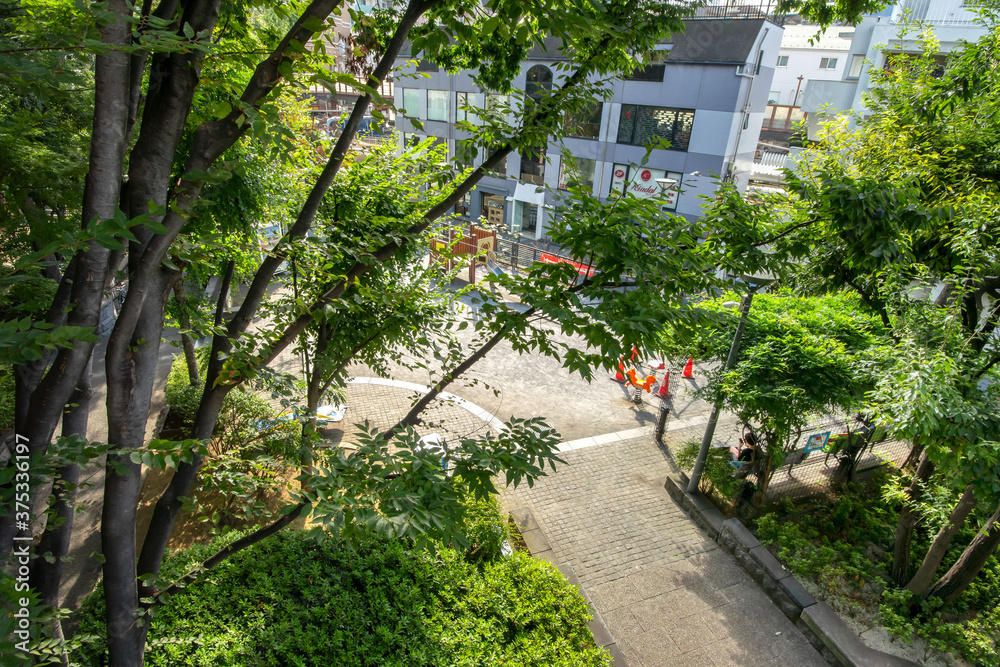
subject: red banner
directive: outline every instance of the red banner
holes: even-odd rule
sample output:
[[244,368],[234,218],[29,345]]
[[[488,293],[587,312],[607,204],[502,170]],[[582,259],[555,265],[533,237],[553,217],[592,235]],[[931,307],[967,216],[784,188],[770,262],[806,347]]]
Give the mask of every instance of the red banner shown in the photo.
[[560,257],[546,253],[540,253],[540,261],[544,263],[567,263],[573,265],[577,270],[580,275],[585,275],[588,277],[593,277],[597,273],[595,269],[584,264]]

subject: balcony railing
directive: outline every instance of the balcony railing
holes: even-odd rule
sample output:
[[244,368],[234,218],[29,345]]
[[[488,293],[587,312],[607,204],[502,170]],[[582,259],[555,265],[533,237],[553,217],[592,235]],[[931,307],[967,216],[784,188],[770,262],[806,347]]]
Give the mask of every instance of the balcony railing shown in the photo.
[[964,2],[957,0],[949,2],[942,2],[938,0],[903,0],[893,14],[889,22],[896,24],[903,22],[908,12],[910,20],[919,20],[936,25],[949,26],[970,26],[975,25],[976,14],[966,9],[974,4],[971,0]]
[[776,12],[777,0],[762,0],[743,2],[728,0],[723,0],[714,5],[695,8],[694,17],[701,19],[767,19],[779,25],[784,25],[786,16]]

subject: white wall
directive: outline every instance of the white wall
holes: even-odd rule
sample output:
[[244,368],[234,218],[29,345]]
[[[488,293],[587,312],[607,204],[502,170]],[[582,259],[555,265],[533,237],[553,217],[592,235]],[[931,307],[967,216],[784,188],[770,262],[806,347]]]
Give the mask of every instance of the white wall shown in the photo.
[[[854,29],[849,27],[833,27],[822,33],[814,45],[808,42],[820,32],[818,26],[786,26],[778,56],[788,56],[787,66],[776,67],[770,90],[779,93],[777,104],[796,105],[795,95],[798,88],[800,102],[808,80],[840,80],[843,76],[849,60],[848,54],[851,46]],[[821,69],[822,58],[837,58],[835,69]],[[800,84],[798,76],[803,76]]]

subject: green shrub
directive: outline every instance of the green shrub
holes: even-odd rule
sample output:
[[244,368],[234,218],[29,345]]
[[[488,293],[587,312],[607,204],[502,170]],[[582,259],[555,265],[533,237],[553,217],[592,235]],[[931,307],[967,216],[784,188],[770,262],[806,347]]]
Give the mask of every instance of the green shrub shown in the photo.
[[[197,412],[204,388],[203,383],[195,386],[190,385],[186,360],[184,354],[179,354],[174,358],[167,380],[165,391],[165,400],[170,409],[184,422],[188,424],[192,423]],[[204,379],[210,350],[206,346],[195,351],[199,369],[199,376]]]
[[465,551],[465,558],[467,562],[478,564],[497,560],[502,556],[504,544],[508,538],[505,519],[498,498],[494,496],[484,500],[478,500],[470,496],[463,502],[464,514],[462,532],[469,541],[469,545]]
[[[744,481],[734,476],[735,469],[731,463],[731,454],[728,448],[718,448],[714,447],[709,450],[709,454],[704,467],[702,479],[710,482],[722,499],[731,501]],[[684,444],[676,455],[677,464],[684,470],[692,470],[700,448],[700,440],[691,440]]]
[[[411,552],[400,541],[369,541],[350,549],[334,539],[319,544],[301,532],[284,532],[237,554],[217,567],[208,577],[171,599],[153,619],[146,656],[147,666],[282,666],[286,665],[355,667],[368,666],[548,665],[571,667],[608,666],[609,656],[595,645],[587,624],[590,618],[585,600],[552,566],[521,554],[484,563],[482,571],[455,551]],[[96,638],[73,655],[81,665],[101,665],[105,652],[101,619],[104,606],[97,593],[85,602],[79,630]],[[173,576],[219,547],[221,542],[171,555],[163,570]],[[237,538],[237,533],[228,534],[225,543]]]
[[[792,572],[819,585],[829,599],[851,607],[860,603],[877,613],[886,631],[905,640],[921,638],[934,648],[953,652],[978,665],[1000,665],[1000,608],[995,603],[1000,597],[1000,561],[995,555],[989,559],[977,578],[957,600],[946,608],[940,600],[915,599],[911,593],[890,583],[887,576],[899,507],[883,501],[883,489],[898,482],[893,474],[878,469],[867,484],[850,484],[837,499],[810,499],[786,504],[784,518],[773,512],[757,519],[754,528],[761,542],[769,546]],[[953,564],[976,533],[976,521],[970,521],[957,535],[938,571],[940,576]],[[920,563],[936,530],[916,532],[912,550],[914,563]]]

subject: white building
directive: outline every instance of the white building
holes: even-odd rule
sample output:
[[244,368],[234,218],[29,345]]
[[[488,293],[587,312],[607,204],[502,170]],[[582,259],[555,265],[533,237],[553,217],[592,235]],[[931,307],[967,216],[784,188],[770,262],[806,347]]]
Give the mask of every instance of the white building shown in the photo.
[[988,31],[975,21],[974,3],[969,0],[905,0],[888,7],[879,14],[866,16],[856,28],[842,77],[835,81],[809,81],[802,97],[802,110],[807,113],[807,124],[810,139],[815,140],[823,120],[840,112],[854,111],[864,115],[867,110],[864,101],[864,94],[871,89],[870,71],[872,67],[883,68],[888,56],[899,54],[917,54],[921,51],[914,32],[900,38],[900,30],[907,14],[932,26],[936,37],[940,43],[939,52],[942,66],[947,55],[963,41],[976,41]]
[[819,27],[814,25],[786,25],[783,36],[769,96],[769,104],[798,107],[807,82],[815,80],[840,80],[844,73],[854,33],[854,27],[832,27],[821,33]]

